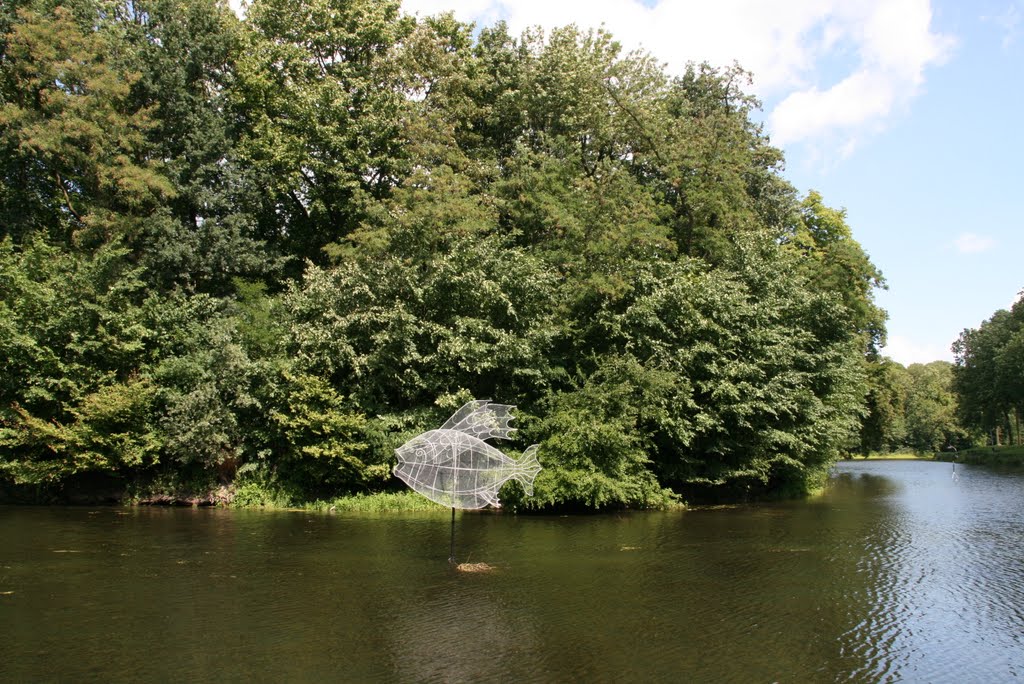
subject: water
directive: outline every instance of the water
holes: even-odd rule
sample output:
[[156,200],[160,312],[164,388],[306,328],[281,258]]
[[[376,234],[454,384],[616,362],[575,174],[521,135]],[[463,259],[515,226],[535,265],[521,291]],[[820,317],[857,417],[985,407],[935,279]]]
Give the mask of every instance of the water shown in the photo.
[[448,566],[448,514],[361,516],[144,508],[0,508],[0,681],[136,681],[204,678],[234,681],[678,681],[755,682],[866,681],[1013,681],[1024,672],[1024,476],[959,465],[955,481],[950,464],[890,461],[840,464],[826,494],[812,501],[663,513],[544,518],[466,513],[457,519],[459,560],[489,563],[491,573],[459,573]]

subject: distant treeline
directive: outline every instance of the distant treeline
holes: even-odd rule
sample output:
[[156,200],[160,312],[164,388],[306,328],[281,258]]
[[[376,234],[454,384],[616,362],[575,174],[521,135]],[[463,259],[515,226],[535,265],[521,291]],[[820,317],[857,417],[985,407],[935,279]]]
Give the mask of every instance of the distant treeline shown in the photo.
[[1019,299],[1009,310],[999,310],[976,329],[965,329],[953,347],[956,363],[953,386],[958,397],[959,415],[964,424],[983,436],[982,443],[994,445],[1024,445],[1021,433],[1021,420],[1024,415],[1024,299]]
[[[939,361],[905,367],[885,357],[870,365],[868,400],[869,412],[862,424],[860,451],[864,453],[909,450],[921,453],[949,451],[951,455],[970,447],[1022,445],[1021,419],[1024,414],[1024,301],[1018,301],[1011,309],[998,311],[977,329],[965,329],[953,345],[954,363]],[[993,451],[979,451],[975,458],[983,461]]]
[[975,437],[964,427],[957,410],[958,404],[954,388],[954,365],[945,361],[936,361],[926,364],[912,364],[906,367],[886,358],[871,366],[868,400],[870,411],[862,425],[860,450],[862,454],[910,451],[922,454],[961,449],[974,443]]
[[[882,404],[869,394],[887,365],[877,357],[885,316],[872,299],[882,277],[851,235],[843,214],[814,193],[801,197],[781,175],[783,158],[751,116],[759,104],[744,91],[750,79],[740,68],[696,65],[673,75],[647,54],[624,53],[608,33],[569,28],[512,36],[503,24],[478,29],[445,16],[417,20],[400,14],[399,3],[379,0],[254,0],[244,21],[215,0],[6,0],[0,14],[0,481],[47,495],[100,478],[132,496],[239,488],[291,500],[400,488],[390,473],[395,447],[474,397],[519,404],[520,430],[510,452],[536,441],[544,467],[529,506],[659,506],[681,495],[735,498],[803,492],[815,486],[837,456],[858,448]],[[514,504],[521,495],[514,483],[502,495]]]

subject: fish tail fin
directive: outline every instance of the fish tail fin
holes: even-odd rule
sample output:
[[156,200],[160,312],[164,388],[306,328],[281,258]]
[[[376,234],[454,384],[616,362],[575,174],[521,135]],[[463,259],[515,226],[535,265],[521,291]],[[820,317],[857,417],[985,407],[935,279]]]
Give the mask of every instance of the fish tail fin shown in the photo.
[[516,468],[513,477],[520,482],[528,496],[533,496],[533,483],[535,478],[542,468],[537,457],[537,453],[539,445],[534,444],[527,449],[516,463]]

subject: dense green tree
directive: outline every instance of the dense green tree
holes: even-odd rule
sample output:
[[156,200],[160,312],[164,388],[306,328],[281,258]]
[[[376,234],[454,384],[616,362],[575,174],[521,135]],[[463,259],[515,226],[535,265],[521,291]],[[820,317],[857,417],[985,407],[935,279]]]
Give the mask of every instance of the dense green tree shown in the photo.
[[241,159],[264,190],[259,213],[261,234],[289,254],[323,263],[322,247],[351,233],[365,215],[368,203],[387,195],[404,174],[400,119],[406,99],[394,53],[397,43],[410,33],[413,23],[399,16],[399,2],[371,0],[257,0],[248,7],[245,33],[232,96],[244,128],[240,146]]
[[964,424],[989,435],[994,444],[1020,442],[1020,419],[1024,409],[1024,384],[1021,373],[1021,350],[1024,346],[1024,300],[1018,300],[1010,310],[999,310],[978,328],[964,330],[953,347],[955,356],[954,383],[961,419]]
[[232,277],[265,277],[279,268],[279,254],[269,254],[257,231],[255,211],[262,199],[262,192],[235,150],[243,130],[233,118],[229,94],[236,78],[235,63],[242,48],[242,24],[225,3],[212,0],[132,0],[107,28],[118,35],[125,53],[120,59],[140,76],[132,85],[131,100],[151,113],[151,124],[146,136],[150,156],[165,160],[164,171],[174,186],[174,195],[166,204],[166,216],[149,220],[140,249],[151,279],[164,288],[179,286],[219,294],[230,293]]
[[571,384],[567,389],[550,396],[543,408],[544,420],[530,427],[530,434],[544,441],[545,467],[535,482],[535,496],[522,502],[526,507],[539,508],[555,505],[582,505],[593,508],[630,506],[635,507],[658,507],[677,498],[660,484],[652,468],[651,451],[656,445],[651,425],[669,426],[671,400],[678,395],[678,376],[668,371],[644,366],[633,356],[605,356],[594,373]]
[[112,246],[102,247],[90,255],[80,256],[47,244],[37,235],[18,247],[9,237],[0,243],[0,352],[5,360],[0,387],[0,467],[18,482],[58,482],[65,477],[89,470],[110,471],[155,460],[157,447],[154,424],[149,413],[158,389],[139,375],[152,334],[142,304],[144,288],[139,269],[128,262],[125,249]]
[[845,211],[826,207],[819,193],[812,191],[800,202],[799,219],[785,237],[787,245],[800,253],[803,258],[803,267],[813,287],[838,294],[842,299],[850,324],[863,338],[864,350],[871,357],[878,357],[878,347],[884,343],[884,328],[885,312],[874,303],[874,290],[885,286],[884,279],[857,241],[853,239],[852,233],[845,220]]
[[[816,192],[802,199],[780,174],[782,158],[756,123],[743,69],[694,65],[675,77],[644,53],[625,53],[608,33],[571,27],[512,36],[504,24],[477,30],[446,15],[420,20],[400,16],[398,3],[366,0],[255,0],[241,21],[219,0],[26,0],[0,13],[0,350],[8,361],[0,385],[0,476],[23,482],[61,483],[96,472],[152,489],[201,491],[241,484],[247,500],[298,498],[388,488],[394,447],[475,397],[519,404],[522,435],[509,449],[540,441],[543,470],[531,501],[510,484],[509,500],[529,506],[656,506],[680,497],[741,498],[812,489],[839,452],[869,435],[885,435],[879,446],[899,442],[898,422],[914,416],[914,440],[950,439],[943,422],[926,425],[945,376],[920,375],[920,403],[901,398],[897,372],[877,356],[885,317],[872,298],[882,278],[855,240],[842,211],[830,209]],[[1003,377],[1023,362],[1016,327],[987,353]],[[1003,380],[999,397],[1016,397],[1017,385]]]
[[139,79],[139,73],[119,68],[113,54],[115,47],[107,33],[82,27],[67,8],[59,7],[46,14],[23,8],[7,36],[0,75],[0,148],[6,153],[0,190],[0,224],[4,234],[20,240],[37,230],[58,241],[90,247],[118,237],[133,241],[144,231],[144,218],[163,212],[162,205],[175,194],[162,160],[147,155],[146,134],[152,125],[151,110],[131,102],[131,85]]
[[962,448],[969,445],[965,431],[960,427],[956,414],[956,399],[953,393],[953,365],[947,362],[937,361],[927,364],[911,364],[906,371],[907,386],[905,408],[906,443],[919,452],[935,452],[951,448]]
[[1017,329],[998,352],[996,360],[1000,375],[1000,385],[1012,414],[1012,426],[1015,443],[1020,444],[1024,443],[1024,436],[1021,432],[1021,422],[1024,417],[1024,320],[1024,311],[1018,310],[1013,312],[1020,323]]
[[385,257],[355,259],[331,270],[312,268],[301,286],[294,287],[285,299],[289,326],[289,352],[305,371],[326,378],[367,412],[385,412],[433,404],[439,396],[467,390],[480,396],[538,397],[552,378],[546,355],[555,327],[551,315],[554,278],[537,260],[520,250],[503,248],[499,239],[455,241],[447,251],[434,253],[426,260],[405,258],[398,249]]
[[906,411],[909,378],[904,367],[888,358],[883,357],[866,361],[867,388],[865,414],[861,423],[857,448],[860,453],[866,456],[873,452],[889,452],[897,450],[906,443],[908,429]]
[[857,356],[850,353],[850,336],[836,323],[839,304],[836,298],[802,289],[795,265],[770,238],[751,236],[738,247],[732,270],[709,269],[699,260],[647,264],[628,296],[608,303],[590,322],[591,331],[583,339],[602,339],[602,348],[633,355],[648,368],[668,372],[673,379],[671,395],[662,398],[663,412],[642,425],[652,444],[648,451],[661,480],[697,493],[716,486],[743,496],[782,486],[802,487],[815,480],[821,466],[833,458],[856,425],[860,380]]
[[971,442],[969,431],[962,426],[957,411],[957,398],[954,392],[954,366],[948,362],[937,361],[926,364],[912,364],[907,368],[885,357],[869,361],[867,414],[861,424],[859,452],[866,455],[872,452],[886,453],[906,449],[919,453],[928,453],[969,446]]
[[765,227],[759,219],[760,190],[765,178],[774,175],[781,163],[781,154],[770,146],[759,125],[754,123],[750,115],[760,104],[741,89],[750,82],[750,76],[738,67],[721,70],[702,64],[690,66],[682,77],[674,80],[665,103],[668,116],[658,125],[659,136],[655,141],[653,171],[660,177],[666,201],[672,210],[670,221],[680,252],[718,263],[729,251],[730,239],[735,235]]

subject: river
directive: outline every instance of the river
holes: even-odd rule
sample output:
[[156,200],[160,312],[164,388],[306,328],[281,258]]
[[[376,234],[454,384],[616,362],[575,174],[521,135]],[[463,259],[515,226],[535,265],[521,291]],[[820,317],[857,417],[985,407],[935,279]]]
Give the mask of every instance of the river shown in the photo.
[[457,520],[457,557],[493,567],[489,572],[461,573],[448,566],[449,514],[351,515],[157,508],[0,507],[0,681],[124,682],[198,679],[238,681],[635,682],[644,681],[785,682],[842,681],[1001,682],[1024,676],[1024,474],[951,464],[909,461],[839,463],[824,495],[806,501],[668,512],[559,517],[463,514]]

